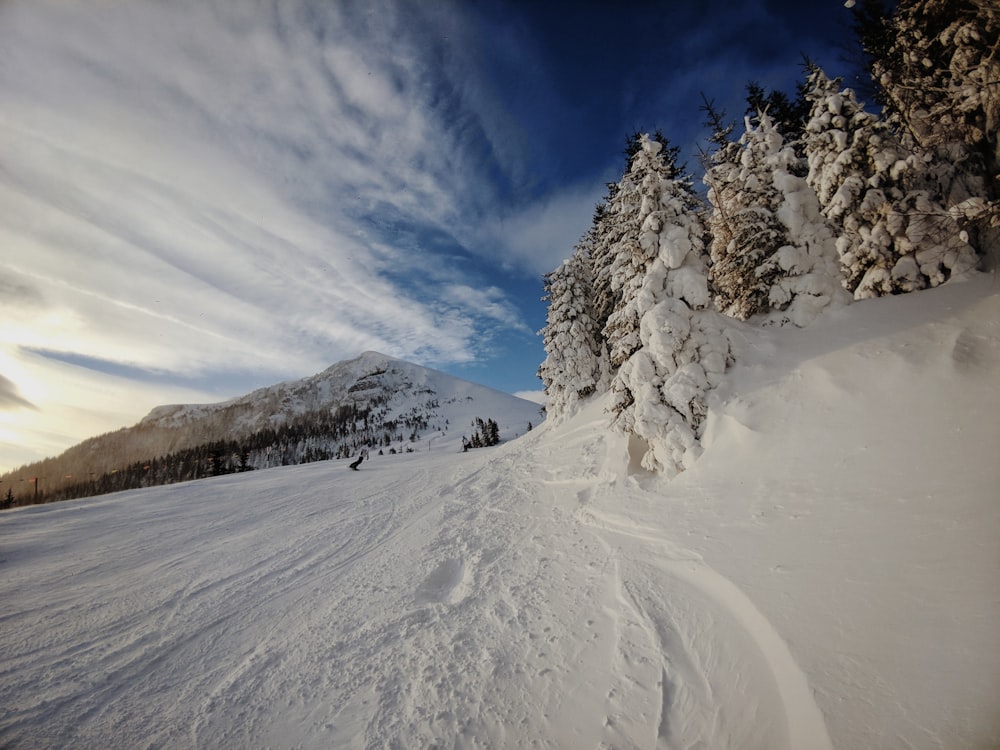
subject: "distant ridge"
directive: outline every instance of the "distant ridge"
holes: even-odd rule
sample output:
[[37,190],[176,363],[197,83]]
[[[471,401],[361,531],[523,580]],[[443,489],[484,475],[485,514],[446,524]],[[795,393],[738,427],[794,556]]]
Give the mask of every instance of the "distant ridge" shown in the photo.
[[[39,501],[112,491],[135,485],[134,476],[126,483],[125,474],[145,473],[139,487],[240,470],[259,469],[353,455],[360,451],[392,453],[422,449],[461,450],[464,439],[474,434],[476,418],[497,421],[501,441],[513,438],[541,420],[538,404],[371,350],[357,357],[337,363],[318,374],[261,388],[242,396],[213,404],[181,404],[157,406],[135,425],[83,441],[58,456],[18,469],[13,476],[39,476]],[[79,492],[95,482],[97,492]],[[18,505],[36,500],[20,495]]]

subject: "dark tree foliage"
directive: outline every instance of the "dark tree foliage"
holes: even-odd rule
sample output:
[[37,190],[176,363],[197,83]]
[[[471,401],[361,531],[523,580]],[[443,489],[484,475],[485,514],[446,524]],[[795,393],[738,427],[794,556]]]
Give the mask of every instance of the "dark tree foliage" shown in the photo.
[[463,450],[466,451],[472,448],[490,447],[500,444],[500,438],[498,423],[491,419],[484,420],[480,417],[476,417],[472,424],[473,430],[472,436],[468,439],[463,438]]
[[[82,480],[66,477],[60,483],[48,478],[49,489],[43,483],[36,494],[28,493],[16,497],[8,490],[10,506],[44,503],[193,480],[278,466],[293,465],[355,456],[360,450],[404,442],[406,435],[412,441],[431,427],[429,416],[440,404],[434,397],[395,419],[386,419],[383,407],[389,396],[368,397],[365,405],[347,404],[329,412],[313,412],[279,427],[260,430],[240,439],[213,441],[166,455],[135,462]],[[498,427],[483,437],[499,442]],[[401,447],[400,452],[413,449]],[[6,500],[0,500],[1,509]]]
[[711,130],[709,141],[716,148],[722,147],[732,142],[731,135],[735,128],[735,124],[727,118],[726,112],[716,107],[714,100],[709,100],[703,92],[701,109],[705,116],[703,124]]
[[880,99],[889,117],[897,117],[919,146],[926,149],[949,148],[951,144],[962,144],[971,160],[967,166],[985,181],[987,198],[1000,199],[1000,139],[1000,6],[993,0],[899,0],[893,7],[891,17],[860,24],[859,36],[871,61],[872,74],[879,88]]
[[788,144],[801,140],[811,109],[811,104],[806,98],[806,84],[804,80],[797,83],[795,98],[793,99],[783,92],[778,90],[767,91],[756,82],[751,81],[747,85],[747,114],[755,124],[760,113],[767,113]]
[[896,0],[858,0],[852,9],[851,29],[856,40],[856,48],[852,50],[848,62],[855,69],[851,77],[855,89],[860,99],[872,101],[883,107],[888,101],[873,72],[875,60],[886,59],[894,42],[894,33],[891,22],[897,4]]

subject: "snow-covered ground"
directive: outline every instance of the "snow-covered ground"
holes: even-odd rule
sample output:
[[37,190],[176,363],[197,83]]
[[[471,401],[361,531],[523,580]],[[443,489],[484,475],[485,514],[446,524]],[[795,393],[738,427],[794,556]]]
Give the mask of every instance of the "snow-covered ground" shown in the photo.
[[803,331],[740,329],[735,366],[712,398],[704,455],[672,482],[635,470],[627,442],[612,434],[596,402],[562,424],[545,424],[500,448],[374,457],[356,473],[337,460],[10,511],[0,517],[0,745],[13,748],[487,747],[768,749],[851,748],[988,748],[1000,743],[1000,289],[991,277],[929,291],[852,305]]

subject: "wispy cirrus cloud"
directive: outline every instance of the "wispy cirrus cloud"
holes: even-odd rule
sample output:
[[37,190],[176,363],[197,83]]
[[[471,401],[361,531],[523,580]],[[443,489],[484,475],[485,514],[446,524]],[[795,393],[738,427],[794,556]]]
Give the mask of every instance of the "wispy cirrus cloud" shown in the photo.
[[490,233],[502,238],[506,262],[512,266],[519,265],[530,269],[540,275],[554,269],[568,256],[590,226],[595,209],[606,193],[606,187],[598,181],[594,183],[568,187],[544,196],[517,212],[496,219]]
[[0,374],[0,409],[38,409],[33,404],[21,395],[17,386],[14,382]]

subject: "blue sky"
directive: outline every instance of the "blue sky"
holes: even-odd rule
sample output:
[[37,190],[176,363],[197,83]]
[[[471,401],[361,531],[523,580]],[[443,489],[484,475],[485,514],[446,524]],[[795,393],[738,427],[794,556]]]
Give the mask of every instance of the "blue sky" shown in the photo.
[[660,128],[693,160],[703,138],[701,92],[739,118],[746,81],[792,90],[803,51],[837,75],[845,72],[838,47],[848,40],[849,13],[840,2],[503,2],[284,0],[131,0],[6,0],[0,11],[0,470],[56,453],[86,437],[132,424],[157,404],[222,400],[280,380],[298,379],[371,348],[511,392],[538,391],[535,371],[544,355],[536,332],[545,322],[540,276],[566,258],[586,228],[606,182],[619,178],[627,133]]

